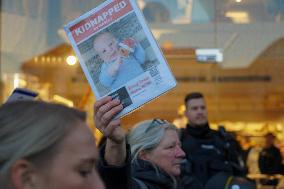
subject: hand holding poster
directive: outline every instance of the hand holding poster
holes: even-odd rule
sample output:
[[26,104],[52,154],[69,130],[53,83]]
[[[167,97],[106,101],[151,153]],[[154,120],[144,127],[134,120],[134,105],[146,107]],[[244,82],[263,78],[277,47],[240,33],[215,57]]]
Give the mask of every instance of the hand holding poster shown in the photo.
[[111,96],[120,100],[125,108],[118,116],[122,116],[130,112],[144,104],[166,92],[176,86],[176,82],[169,68],[167,63],[150,31],[145,22],[143,15],[134,0],[108,0],[99,6],[81,16],[68,24],[64,28],[71,43],[79,59],[81,66],[92,89],[97,99],[107,96]]

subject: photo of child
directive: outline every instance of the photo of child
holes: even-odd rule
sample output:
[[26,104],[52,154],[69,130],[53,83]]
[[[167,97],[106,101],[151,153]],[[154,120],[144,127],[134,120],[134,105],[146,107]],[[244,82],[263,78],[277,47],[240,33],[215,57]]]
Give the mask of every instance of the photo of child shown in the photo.
[[166,92],[175,87],[177,83],[157,42],[153,36],[136,1],[120,1],[106,0],[101,5],[96,7],[67,24],[64,29],[78,58],[82,69],[91,88],[94,93],[97,100],[107,95],[119,100],[124,107],[122,111],[116,117],[121,117],[135,110],[139,107],[148,102],[155,99]]
[[99,79],[102,85],[111,89],[112,90],[122,86],[127,82],[132,79],[133,79],[143,73],[144,73],[144,69],[140,66],[145,63],[145,52],[141,45],[133,38],[126,38],[121,41],[118,41],[111,32],[105,32],[98,34],[95,38],[93,42],[93,47],[96,54],[102,59],[103,63],[100,70]]

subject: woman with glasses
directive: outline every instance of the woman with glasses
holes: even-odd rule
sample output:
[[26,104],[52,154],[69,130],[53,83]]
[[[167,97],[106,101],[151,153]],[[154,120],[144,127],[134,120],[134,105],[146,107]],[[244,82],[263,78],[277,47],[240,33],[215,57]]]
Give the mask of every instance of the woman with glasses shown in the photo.
[[[96,127],[107,137],[106,146],[101,151],[102,160],[101,165],[106,172],[102,176],[108,188],[153,189],[172,189],[181,188],[181,186],[178,178],[181,173],[181,165],[185,157],[185,153],[181,148],[177,128],[169,122],[159,119],[148,120],[135,125],[128,135],[126,140],[124,131],[120,126],[120,119],[113,119],[117,113],[118,113],[122,110],[122,106],[118,100],[112,100],[111,97],[107,97],[100,100],[95,103],[95,116],[94,116]],[[119,176],[119,169],[127,172],[130,168],[132,172],[128,172],[128,181],[124,181],[124,183],[129,185],[113,186],[111,183],[118,179],[124,179]],[[106,171],[108,167],[111,171]],[[128,149],[130,148],[131,154]]]

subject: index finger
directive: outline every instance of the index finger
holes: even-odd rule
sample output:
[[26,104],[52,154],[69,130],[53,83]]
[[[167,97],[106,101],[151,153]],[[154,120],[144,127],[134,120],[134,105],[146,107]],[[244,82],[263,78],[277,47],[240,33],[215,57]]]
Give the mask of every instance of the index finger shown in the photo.
[[111,96],[107,96],[105,97],[104,97],[101,99],[95,102],[94,107],[94,111],[97,112],[100,107],[106,104],[113,99],[112,98]]

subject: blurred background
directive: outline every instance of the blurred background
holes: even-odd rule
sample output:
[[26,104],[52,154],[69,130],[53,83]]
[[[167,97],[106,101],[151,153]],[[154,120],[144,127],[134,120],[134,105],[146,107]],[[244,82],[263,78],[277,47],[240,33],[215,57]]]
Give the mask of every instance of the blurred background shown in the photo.
[[[197,91],[204,93],[208,104],[209,116],[211,127],[217,129],[220,124],[230,132],[234,132],[242,144],[246,144],[247,138],[256,146],[261,146],[264,134],[271,132],[275,134],[280,148],[284,145],[284,14],[284,0],[278,0],[137,0],[153,34],[162,50],[169,64],[178,83],[177,87],[171,91],[123,118],[124,127],[129,128],[135,123],[142,120],[157,117],[167,119],[173,122],[179,127],[184,127],[187,120],[183,117],[184,108],[183,103],[184,97],[188,92]],[[41,99],[61,103],[87,111],[89,115],[89,124],[93,126],[91,115],[95,98],[90,88],[63,30],[63,26],[104,1],[95,0],[1,0],[0,29],[0,43],[1,47],[0,56],[0,100],[2,104],[16,87],[23,87],[38,91]],[[220,61],[198,59],[197,49],[216,49],[222,56]]]

